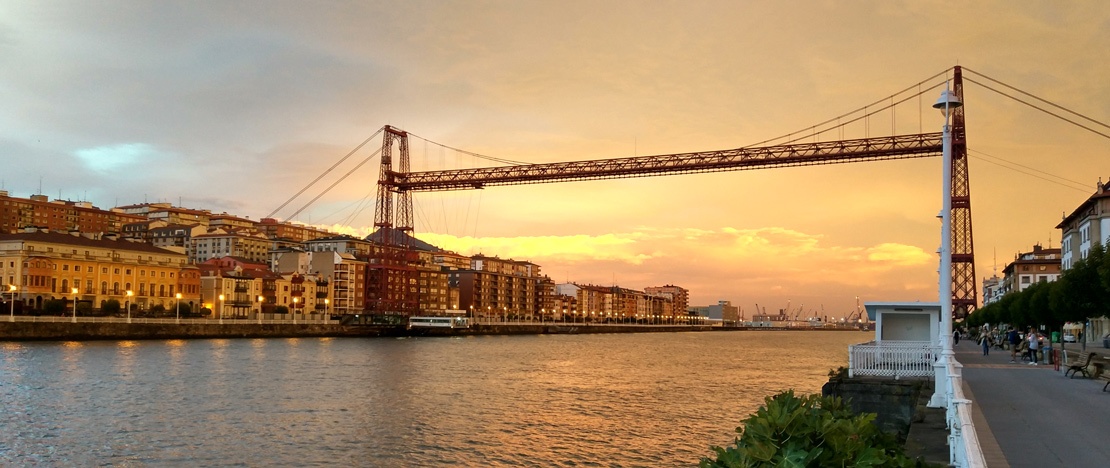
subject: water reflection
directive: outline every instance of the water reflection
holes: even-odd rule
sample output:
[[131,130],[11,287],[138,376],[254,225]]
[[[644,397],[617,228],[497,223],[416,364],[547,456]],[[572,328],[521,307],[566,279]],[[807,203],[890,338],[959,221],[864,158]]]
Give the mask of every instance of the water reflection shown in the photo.
[[485,337],[454,339],[278,339],[0,344],[0,429],[15,436],[0,444],[0,466],[174,465],[419,466],[546,466],[569,465],[624,466],[690,466],[711,446],[731,443],[736,425],[771,393],[787,388],[816,392],[830,368],[846,363],[846,345],[862,339],[852,333],[736,333]]

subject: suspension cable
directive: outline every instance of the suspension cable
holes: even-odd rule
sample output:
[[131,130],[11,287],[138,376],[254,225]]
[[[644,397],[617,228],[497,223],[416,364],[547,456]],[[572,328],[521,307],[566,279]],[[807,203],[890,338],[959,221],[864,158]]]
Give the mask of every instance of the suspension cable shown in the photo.
[[[1099,135],[1110,140],[1110,134],[1104,133],[1065,117],[1044,108],[1011,95],[970,78],[964,78],[968,81],[989,90],[1045,113],[1095,134]],[[1102,123],[1081,115],[1082,114],[1075,114],[1104,126],[1107,126]]]
[[456,148],[433,141],[410,132],[407,135],[414,137],[431,144],[435,145],[461,153],[485,160],[497,162],[510,165],[528,165],[532,163],[511,160],[484,155]]
[[[383,127],[354,148],[331,167],[325,171],[282,204],[265,217],[271,218],[277,213],[319,181],[365,145],[384,131]],[[299,214],[300,210],[296,213]]]
[[[891,95],[877,100],[864,106],[832,118],[820,123],[810,126],[806,130],[814,129],[839,120],[876,106],[883,104],[884,102],[904,93],[909,92],[915,88],[918,88],[918,92],[907,98],[887,106],[883,106],[867,115],[870,115],[885,110],[891,106],[895,105],[922,94],[936,87],[938,85],[933,85],[923,90],[919,87],[923,84],[942,76],[946,76],[949,70],[947,69],[925,79]],[[749,147],[762,146],[771,142],[787,139],[805,130],[798,130],[778,137],[768,139],[745,146],[745,148]],[[841,122],[836,126],[830,127],[824,131],[834,128],[839,127],[861,120],[864,117],[859,117],[845,122]],[[799,140],[796,139],[785,142],[787,143]]]
[[366,163],[368,162],[383,151],[379,149],[373,153],[362,161],[349,171],[330,185],[315,197],[292,214],[288,219],[293,219],[299,214],[341,182]]
[[1110,125],[1099,121],[1044,99],[993,78],[965,67],[963,69],[982,77],[998,84],[1045,103],[1064,111],[1099,125],[1103,127],[1110,128]]

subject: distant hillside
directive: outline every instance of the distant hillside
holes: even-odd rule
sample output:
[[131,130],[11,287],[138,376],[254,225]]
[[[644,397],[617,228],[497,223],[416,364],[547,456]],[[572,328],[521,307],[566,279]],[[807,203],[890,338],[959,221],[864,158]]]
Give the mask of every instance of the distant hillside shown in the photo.
[[365,240],[382,244],[386,234],[395,232],[402,239],[407,238],[411,238],[413,247],[418,250],[434,252],[442,251],[442,249],[438,247],[420,240],[414,237],[409,236],[402,231],[400,231],[391,228],[387,229],[380,229],[369,235],[365,239]]

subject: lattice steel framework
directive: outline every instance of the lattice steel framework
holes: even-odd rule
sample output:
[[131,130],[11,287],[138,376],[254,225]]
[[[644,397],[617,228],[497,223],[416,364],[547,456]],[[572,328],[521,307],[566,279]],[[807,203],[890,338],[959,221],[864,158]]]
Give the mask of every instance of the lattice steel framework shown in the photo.
[[[375,212],[375,224],[381,245],[375,246],[368,265],[365,288],[367,309],[378,314],[394,314],[409,315],[418,310],[417,270],[418,255],[413,249],[413,232],[411,191],[396,190],[395,175],[409,173],[409,149],[407,133],[387,125],[383,130],[382,149],[380,155],[381,163]],[[397,143],[398,171],[392,170],[394,142]]]
[[[409,172],[408,134],[386,125],[384,133],[375,222],[377,228],[390,235],[383,237],[384,244],[408,251],[412,240],[412,192],[478,189],[488,186],[513,185],[744,170],[942,156],[942,133],[928,133],[813,143],[803,143],[713,151],[625,158],[436,171]],[[952,119],[953,145],[952,224],[953,312],[958,317],[963,317],[977,307],[977,288],[975,280],[964,108],[957,109]],[[388,257],[394,266],[383,271],[382,281],[389,281],[389,274],[406,285],[415,273],[415,257],[398,253]],[[397,310],[416,310],[416,291],[406,287],[404,297],[394,295],[382,305]],[[962,98],[963,87],[960,67],[955,67],[954,92]],[[399,142],[399,166],[397,171],[392,170],[392,147],[394,140]],[[367,286],[382,291],[382,298],[387,296],[384,284]]]
[[[974,260],[972,221],[965,121],[965,106],[960,106],[952,115],[951,127],[952,137],[952,179],[951,190],[952,202],[951,225],[952,232],[951,239],[953,294],[953,313],[956,318],[963,318],[977,308],[977,289]],[[965,104],[961,67],[954,67],[953,91]]]

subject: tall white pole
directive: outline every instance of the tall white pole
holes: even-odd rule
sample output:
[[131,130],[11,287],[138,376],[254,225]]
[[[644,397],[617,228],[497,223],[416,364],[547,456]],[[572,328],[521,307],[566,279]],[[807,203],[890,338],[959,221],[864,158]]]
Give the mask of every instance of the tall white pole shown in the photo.
[[935,364],[935,385],[934,394],[929,403],[930,407],[947,407],[948,365],[954,362],[954,353],[952,345],[953,332],[952,315],[951,218],[952,199],[951,195],[952,181],[952,152],[951,129],[949,123],[951,112],[961,104],[946,86],[946,90],[935,106],[944,112],[945,120],[942,136],[942,185],[941,236],[938,298],[940,307],[941,321],[938,342],[941,350],[940,358]]

